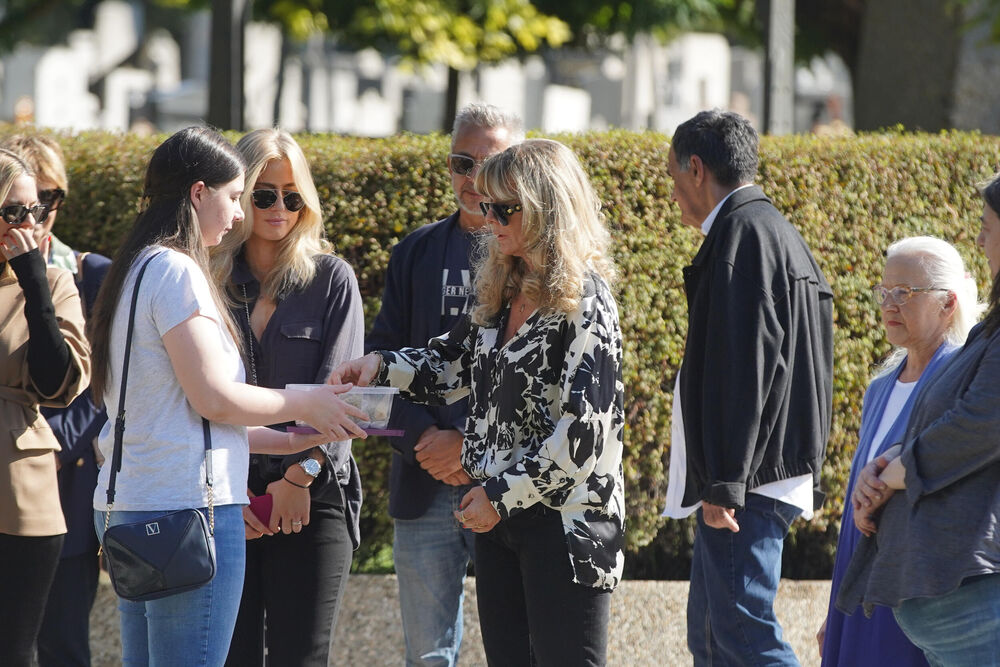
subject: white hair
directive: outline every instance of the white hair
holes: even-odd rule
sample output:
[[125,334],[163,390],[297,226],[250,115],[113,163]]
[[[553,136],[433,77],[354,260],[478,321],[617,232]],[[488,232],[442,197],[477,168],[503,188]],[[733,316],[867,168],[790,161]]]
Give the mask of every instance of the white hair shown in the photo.
[[524,126],[520,117],[514,113],[489,104],[477,102],[466,105],[457,113],[454,121],[452,135],[452,145],[461,132],[467,128],[474,127],[486,130],[497,129],[506,129],[510,137],[511,145],[523,142],[525,135]]
[[915,259],[924,272],[927,282],[926,286],[948,290],[956,298],[956,307],[952,320],[945,333],[945,340],[959,346],[965,343],[968,333],[978,320],[985,308],[985,304],[979,302],[976,282],[966,270],[963,260],[953,245],[938,238],[927,236],[916,236],[902,239],[891,244],[886,253],[886,261],[895,257],[907,257]]

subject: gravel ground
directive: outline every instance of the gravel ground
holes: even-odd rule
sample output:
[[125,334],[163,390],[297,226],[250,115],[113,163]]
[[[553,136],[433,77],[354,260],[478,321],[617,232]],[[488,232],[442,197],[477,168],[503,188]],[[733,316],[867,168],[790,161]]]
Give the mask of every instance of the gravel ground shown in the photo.
[[[685,645],[685,616],[687,581],[623,581],[612,598],[608,664],[618,666],[691,665]],[[394,667],[402,664],[402,634],[400,629],[395,575],[352,575],[349,580],[342,607],[330,663],[337,666]],[[814,636],[826,611],[830,581],[800,581],[782,580],[775,608],[787,637],[804,666],[819,665]],[[103,575],[92,617],[91,643],[94,667],[112,667],[120,664],[118,621],[113,592],[107,578]],[[474,579],[466,583],[465,632],[461,656],[462,666],[486,665],[479,631]]]

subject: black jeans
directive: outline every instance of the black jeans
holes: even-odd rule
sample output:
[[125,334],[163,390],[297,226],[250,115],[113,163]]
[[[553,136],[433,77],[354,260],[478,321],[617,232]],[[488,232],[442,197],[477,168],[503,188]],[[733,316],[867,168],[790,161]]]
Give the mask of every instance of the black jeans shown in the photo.
[[28,537],[0,534],[0,665],[7,667],[29,667],[33,656],[35,644],[49,592],[60,556],[64,536]]
[[501,521],[491,532],[477,535],[475,550],[476,583],[480,621],[488,665],[500,667],[535,666],[544,667],[605,665],[611,591],[574,583],[560,512],[538,504],[505,521]]
[[50,592],[37,642],[38,648],[38,660],[40,667],[89,667],[91,660],[89,641],[89,616],[97,593],[99,574],[99,558],[95,549],[78,555],[62,558],[59,562]]
[[278,533],[247,542],[245,579],[239,613],[226,664],[235,667],[263,666],[265,641],[268,653],[267,663],[276,666],[328,667],[330,643],[350,568],[353,548],[343,508],[314,504],[310,507],[310,523],[297,534]]

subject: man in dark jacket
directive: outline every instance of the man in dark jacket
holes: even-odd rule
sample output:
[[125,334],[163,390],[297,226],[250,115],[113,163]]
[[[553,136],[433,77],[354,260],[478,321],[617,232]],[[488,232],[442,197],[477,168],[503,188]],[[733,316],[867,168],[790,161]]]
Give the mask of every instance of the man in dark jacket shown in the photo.
[[830,426],[832,402],[832,291],[800,235],[752,182],[758,167],[758,136],[748,121],[733,112],[703,111],[676,129],[667,160],[683,223],[701,229],[706,238],[684,276],[689,312],[686,350],[676,385],[673,435],[666,515],[679,518],[698,511],[688,606],[688,644],[696,664],[799,664],[772,611],[780,574],[782,546],[790,524],[799,514],[809,518],[820,501],[819,478]]
[[[395,399],[389,427],[406,431],[404,436],[390,440],[395,450],[390,471],[390,514],[394,519],[394,562],[398,580],[407,665],[453,665],[457,662],[462,635],[463,581],[473,553],[474,534],[461,526],[454,516],[471,480],[461,467],[460,458],[468,400],[437,408]],[[448,331],[459,322],[473,298],[470,260],[475,235],[485,224],[473,184],[479,166],[488,157],[524,139],[521,119],[490,105],[474,104],[464,107],[456,116],[447,163],[459,209],[448,218],[420,227],[395,246],[390,259],[381,307],[365,346],[367,351],[426,346],[428,340]]]

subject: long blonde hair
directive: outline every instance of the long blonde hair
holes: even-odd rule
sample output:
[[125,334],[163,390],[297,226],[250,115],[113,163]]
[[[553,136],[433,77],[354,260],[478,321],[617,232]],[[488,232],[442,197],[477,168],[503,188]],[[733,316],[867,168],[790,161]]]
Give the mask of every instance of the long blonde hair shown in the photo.
[[593,270],[610,285],[616,276],[616,270],[609,254],[610,236],[604,224],[599,202],[587,176],[573,152],[560,142],[544,139],[529,139],[487,159],[476,176],[475,186],[486,200],[507,203],[519,202],[523,206],[521,227],[525,248],[525,258],[502,254],[493,236],[486,239],[486,251],[476,262],[475,290],[478,304],[473,313],[473,322],[483,325],[493,322],[506,303],[522,290],[541,307],[564,312],[574,311],[582,298],[586,273]]
[[247,163],[245,187],[241,202],[246,216],[242,224],[229,232],[218,246],[211,249],[211,274],[216,284],[225,285],[227,295],[231,301],[242,301],[242,294],[238,297],[231,277],[234,259],[252,235],[255,215],[259,213],[252,203],[252,192],[262,172],[270,161],[288,159],[296,188],[306,204],[298,213],[298,219],[286,237],[279,242],[278,254],[273,268],[261,283],[261,293],[276,301],[311,282],[317,272],[313,256],[331,252],[331,245],[323,237],[323,224],[318,193],[312,178],[308,163],[301,148],[288,132],[275,128],[253,130],[241,138],[236,147]]

